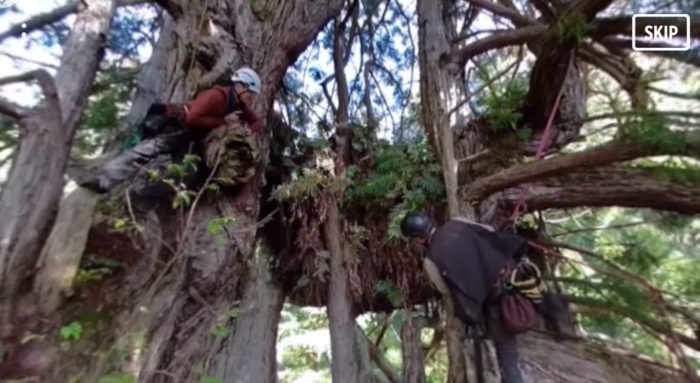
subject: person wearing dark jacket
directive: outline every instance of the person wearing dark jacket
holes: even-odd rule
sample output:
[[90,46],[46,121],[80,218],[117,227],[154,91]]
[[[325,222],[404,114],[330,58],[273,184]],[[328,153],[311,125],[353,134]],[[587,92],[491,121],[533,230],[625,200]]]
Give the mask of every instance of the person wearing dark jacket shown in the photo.
[[494,295],[501,270],[508,266],[524,249],[527,243],[524,238],[511,234],[494,232],[492,228],[460,218],[452,219],[439,228],[435,228],[427,215],[420,213],[410,213],[401,221],[401,229],[404,236],[414,239],[417,243],[425,247],[424,268],[430,279],[442,294],[453,300],[457,316],[467,325],[473,326],[484,323],[488,334],[494,342],[501,375],[501,382],[506,383],[519,383],[523,381],[518,365],[519,359],[515,334],[509,333],[502,325],[498,306],[494,300]]
[[104,164],[92,177],[79,185],[101,193],[109,192],[120,183],[130,177],[160,154],[172,153],[190,137],[201,137],[209,131],[226,124],[234,116],[247,124],[250,134],[260,134],[262,129],[261,121],[251,108],[261,89],[261,81],[256,72],[249,68],[240,68],[233,74],[231,86],[216,86],[198,93],[194,100],[181,104],[162,104],[158,103],[151,105],[140,127],[142,139],[137,145]]

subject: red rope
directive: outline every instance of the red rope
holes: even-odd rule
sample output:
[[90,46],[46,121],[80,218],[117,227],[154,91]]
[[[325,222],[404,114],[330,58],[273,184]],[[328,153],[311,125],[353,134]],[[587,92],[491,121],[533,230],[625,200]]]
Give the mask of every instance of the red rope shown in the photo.
[[[549,146],[549,137],[551,133],[554,118],[559,107],[565,86],[565,78],[559,90],[557,97],[551,111],[544,131],[538,146],[535,157],[535,161],[539,160],[543,157],[546,150]],[[526,208],[525,202],[529,189],[528,185],[522,185],[520,189],[520,193],[512,214],[510,218],[511,221],[515,221]],[[567,71],[570,66],[569,64]]]

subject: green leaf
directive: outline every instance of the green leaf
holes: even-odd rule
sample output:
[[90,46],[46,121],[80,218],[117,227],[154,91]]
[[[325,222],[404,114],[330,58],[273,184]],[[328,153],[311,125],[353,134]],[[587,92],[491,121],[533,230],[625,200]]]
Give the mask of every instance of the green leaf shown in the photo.
[[532,134],[532,130],[529,128],[522,128],[524,129],[519,129],[516,133],[516,137],[521,141],[527,141],[531,138]]
[[218,246],[225,246],[228,244],[228,240],[226,237],[220,236],[215,236],[214,239],[215,244]]
[[200,381],[200,383],[222,383],[222,381],[220,378],[212,377],[202,377]]
[[235,222],[235,218],[228,216],[221,217],[216,217],[212,218],[207,222],[206,229],[208,233],[213,236],[217,236],[217,235],[221,234],[226,226]]
[[228,177],[218,177],[213,180],[218,184],[224,186],[230,186],[235,185],[235,181],[232,178]]
[[59,333],[61,340],[78,340],[83,332],[83,328],[81,323],[77,321],[74,321],[69,324],[60,328]]
[[125,227],[126,225],[126,220],[122,219],[117,219],[114,224],[114,228],[117,229],[121,229]]
[[135,377],[133,375],[127,374],[123,374],[119,375],[110,375],[101,377],[97,382],[98,383],[132,383],[135,381]]
[[197,168],[197,164],[202,160],[199,156],[191,154],[186,154],[183,159],[183,163],[192,167],[196,172]]
[[207,190],[214,192],[219,192],[221,189],[219,185],[215,183],[210,183],[212,184],[207,185]]
[[219,337],[223,337],[227,336],[230,332],[230,330],[224,326],[218,325],[211,330],[212,334]]
[[156,170],[148,170],[148,176],[150,181],[157,181],[160,179],[160,175],[158,171]]
[[374,288],[374,294],[381,294],[386,296],[391,302],[394,307],[399,307],[401,303],[401,295],[392,282],[387,280],[380,280],[375,283]]
[[186,171],[185,167],[179,164],[170,164],[167,169],[168,174],[174,176],[178,178],[182,178],[186,175]]
[[297,282],[295,288],[294,286],[294,290],[296,290],[304,287],[310,283],[310,278],[306,275],[302,275]]
[[229,317],[233,318],[237,318],[242,312],[243,311],[242,308],[237,305],[234,305],[228,312]]

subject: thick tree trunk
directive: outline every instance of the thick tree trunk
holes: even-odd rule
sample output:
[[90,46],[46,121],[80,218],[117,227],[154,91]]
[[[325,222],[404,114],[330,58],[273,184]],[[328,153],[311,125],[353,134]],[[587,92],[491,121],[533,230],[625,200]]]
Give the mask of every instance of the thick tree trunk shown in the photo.
[[[114,0],[97,0],[92,2],[77,16],[70,36],[64,48],[64,53],[55,80],[55,94],[45,94],[46,99],[36,115],[21,121],[20,143],[0,206],[0,299],[11,299],[19,292],[22,284],[27,278],[43,244],[55,214],[63,189],[63,177],[76,125],[85,105],[87,94],[102,56],[103,47],[114,8]],[[45,81],[54,82],[50,77]]]
[[[216,201],[203,200],[193,216],[183,255],[187,262],[180,261],[170,274],[174,277],[159,288],[166,304],[154,309],[148,320],[149,347],[143,358],[141,382],[171,382],[170,374],[188,381],[197,379],[196,365],[204,366],[205,375],[233,382],[272,382],[276,381],[274,352],[276,341],[276,328],[284,296],[269,276],[270,255],[266,252],[255,253],[258,179],[235,195],[222,194]],[[191,97],[196,90],[211,85],[229,74],[238,66],[249,65],[261,75],[263,86],[256,108],[260,116],[266,116],[286,70],[326,22],[341,10],[342,2],[287,1],[261,4],[230,0],[207,10],[188,4],[188,12],[176,19],[176,31],[186,31],[177,37],[168,60],[169,74],[164,98],[177,102]],[[229,244],[224,247],[218,246],[205,228],[210,219],[221,215],[235,218],[233,223],[227,226]],[[229,333],[223,339],[211,334],[215,325]],[[192,56],[191,47],[198,49],[191,68]],[[261,147],[268,147],[266,134]],[[203,69],[212,64],[210,71]]]
[[[235,382],[272,382],[276,380],[275,350],[276,328],[284,296],[269,276],[269,253],[255,253],[258,187],[262,177],[257,177],[254,182],[233,194],[224,189],[216,198],[201,197],[196,206],[180,215],[173,211],[161,212],[162,231],[153,213],[149,213],[143,240],[150,249],[148,256],[135,255],[134,271],[111,297],[99,297],[110,310],[109,328],[99,333],[86,333],[81,345],[59,355],[60,360],[54,362],[48,381],[66,381],[69,377],[80,376],[92,381],[109,374],[128,373],[137,377],[139,382],[192,381],[208,376]],[[325,2],[309,0],[269,2],[264,3],[231,0],[219,2],[182,3],[170,1],[167,8],[175,17],[172,22],[174,33],[160,36],[167,39],[161,48],[166,52],[164,82],[150,85],[148,90],[163,89],[162,93],[154,96],[162,101],[181,102],[193,96],[196,91],[228,77],[236,67],[245,65],[254,68],[262,78],[263,88],[255,108],[260,116],[266,116],[287,68],[313,39],[328,20],[341,11],[342,1]],[[226,224],[226,246],[219,245],[206,229],[212,217],[233,217],[234,223]],[[268,134],[260,137],[263,150],[267,150]],[[144,96],[143,104],[136,102],[142,111],[152,98]],[[74,319],[68,310],[63,319],[66,323]],[[128,359],[119,353],[129,349]],[[77,360],[88,361],[77,366]]]

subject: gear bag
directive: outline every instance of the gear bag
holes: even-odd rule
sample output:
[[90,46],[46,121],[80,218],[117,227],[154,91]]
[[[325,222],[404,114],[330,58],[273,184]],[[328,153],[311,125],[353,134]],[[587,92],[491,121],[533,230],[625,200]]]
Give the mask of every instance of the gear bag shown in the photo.
[[500,294],[499,303],[504,327],[510,332],[515,333],[521,333],[527,331],[540,325],[541,319],[539,312],[535,307],[535,303],[541,302],[544,289],[539,268],[524,256],[515,267],[505,269],[501,271],[501,276],[499,280]]
[[205,139],[205,158],[207,167],[211,169],[217,168],[215,176],[233,183],[247,183],[252,179],[261,160],[261,154],[256,134],[251,133],[245,123],[233,114],[227,118],[227,124],[217,128],[208,133]]

